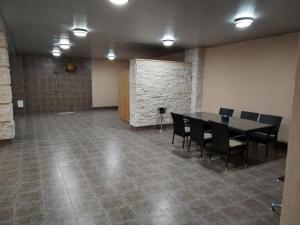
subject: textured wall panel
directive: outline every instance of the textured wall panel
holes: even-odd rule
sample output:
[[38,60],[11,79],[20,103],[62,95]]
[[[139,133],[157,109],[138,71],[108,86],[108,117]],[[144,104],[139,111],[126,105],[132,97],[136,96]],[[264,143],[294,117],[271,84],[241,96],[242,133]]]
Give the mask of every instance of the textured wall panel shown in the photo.
[[12,99],[11,86],[0,86],[0,104],[7,103],[11,103]]
[[0,66],[4,67],[8,67],[9,65],[9,61],[8,52],[6,48],[1,48],[0,46]]
[[196,49],[185,50],[185,62],[193,64],[192,65],[192,80],[191,107],[191,111],[193,112],[197,112],[202,111],[202,107],[203,89],[204,69],[204,49],[203,49],[196,48]]
[[5,33],[0,32],[0,140],[5,140],[14,138],[15,134],[15,130],[13,118],[12,101],[11,82],[10,78],[9,61],[8,53],[7,48],[6,36]]
[[[73,58],[63,57],[58,59],[56,58],[44,56],[34,56],[23,55],[19,56],[10,56],[11,68],[11,74],[14,110],[17,112],[25,111],[30,113],[71,111],[86,110],[90,109],[92,105],[92,91],[91,68],[91,60],[80,58]],[[73,63],[76,67],[76,71],[73,73],[69,73],[65,72],[64,67],[66,63]],[[17,107],[17,100],[23,100],[25,108],[23,109]]]
[[132,126],[137,127],[153,125],[156,125],[160,123],[160,117],[157,109],[160,107],[167,107],[167,113],[165,117],[164,123],[173,123],[169,112],[174,112],[183,113],[190,112],[191,108],[192,73],[192,69],[191,64],[176,62],[148,60],[132,60],[130,67],[130,89],[131,115],[130,122]]
[[10,75],[10,71],[9,68],[5,67],[0,67],[0,85],[10,85],[11,83]]
[[12,104],[10,103],[8,104],[0,104],[0,122],[8,122],[13,120],[13,113]]
[[11,122],[1,122],[0,125],[0,140],[6,140],[11,139],[15,137],[15,126],[13,121],[9,121]]

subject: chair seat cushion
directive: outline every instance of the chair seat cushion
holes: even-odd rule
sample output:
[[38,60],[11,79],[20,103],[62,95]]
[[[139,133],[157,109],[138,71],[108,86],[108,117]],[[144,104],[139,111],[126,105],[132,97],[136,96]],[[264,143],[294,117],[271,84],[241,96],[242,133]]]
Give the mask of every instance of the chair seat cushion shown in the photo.
[[210,133],[205,132],[204,134],[204,138],[205,140],[212,139],[212,134]]
[[234,139],[230,139],[229,143],[229,147],[231,148],[238,147],[244,145],[245,145],[245,143],[241,141]]
[[190,133],[190,127],[185,127],[185,131],[186,133]]

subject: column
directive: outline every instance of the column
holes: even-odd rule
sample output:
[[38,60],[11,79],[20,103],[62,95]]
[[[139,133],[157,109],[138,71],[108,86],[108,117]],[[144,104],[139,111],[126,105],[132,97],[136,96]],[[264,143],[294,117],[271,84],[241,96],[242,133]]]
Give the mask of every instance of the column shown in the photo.
[[15,128],[13,118],[12,100],[11,83],[10,77],[9,60],[8,54],[6,37],[5,33],[0,32],[0,141],[3,140],[8,140],[14,138],[15,134]]
[[191,112],[195,112],[203,110],[202,109],[202,104],[203,86],[204,66],[204,49],[198,48],[194,49],[190,49],[185,51],[185,62],[193,64],[192,65],[192,81],[191,102]]

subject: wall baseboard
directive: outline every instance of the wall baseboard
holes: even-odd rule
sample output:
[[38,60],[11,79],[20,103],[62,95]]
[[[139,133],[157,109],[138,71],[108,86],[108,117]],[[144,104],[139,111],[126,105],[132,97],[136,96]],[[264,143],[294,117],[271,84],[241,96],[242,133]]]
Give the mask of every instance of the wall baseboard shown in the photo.
[[92,107],[92,110],[107,110],[118,109],[118,106],[107,106],[103,107]]
[[[155,125],[145,126],[139,127],[135,127],[131,125],[130,124],[130,129],[134,130],[135,131],[147,130],[154,129],[159,130],[161,128],[160,125]],[[173,126],[173,124],[163,124],[163,129],[168,128],[172,128]]]

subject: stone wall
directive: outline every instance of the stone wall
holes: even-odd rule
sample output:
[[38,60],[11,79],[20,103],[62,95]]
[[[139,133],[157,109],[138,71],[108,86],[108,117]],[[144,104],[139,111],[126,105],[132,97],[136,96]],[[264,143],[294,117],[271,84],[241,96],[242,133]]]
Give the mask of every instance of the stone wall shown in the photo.
[[191,108],[192,75],[192,66],[188,63],[167,61],[145,60],[136,59],[131,61],[130,66],[130,106],[131,110],[130,115],[130,124],[135,127],[155,125],[160,124],[160,116],[157,110],[160,107],[167,107],[167,114],[165,115],[164,124],[172,123],[170,112],[178,112],[182,113],[186,112],[190,112]]
[[197,48],[195,49],[190,49],[185,51],[185,62],[193,64],[192,65],[192,90],[191,97],[192,95],[191,104],[191,111],[193,112],[197,112],[202,111],[202,107],[203,89],[204,69],[204,49]]
[[15,134],[14,122],[13,119],[12,100],[11,83],[10,76],[9,61],[8,56],[7,43],[5,34],[0,32],[0,140],[5,140],[14,138]]

